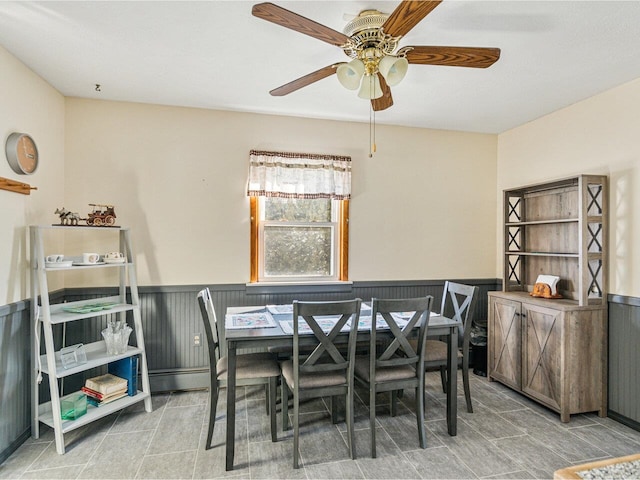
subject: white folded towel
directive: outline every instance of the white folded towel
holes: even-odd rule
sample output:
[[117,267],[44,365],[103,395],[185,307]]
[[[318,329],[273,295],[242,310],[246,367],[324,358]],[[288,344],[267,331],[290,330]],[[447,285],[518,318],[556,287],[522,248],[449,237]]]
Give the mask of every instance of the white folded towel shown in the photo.
[[552,296],[557,294],[557,284],[560,279],[560,277],[559,276],[549,275],[539,275],[537,278],[536,283],[542,283],[546,284],[550,286]]

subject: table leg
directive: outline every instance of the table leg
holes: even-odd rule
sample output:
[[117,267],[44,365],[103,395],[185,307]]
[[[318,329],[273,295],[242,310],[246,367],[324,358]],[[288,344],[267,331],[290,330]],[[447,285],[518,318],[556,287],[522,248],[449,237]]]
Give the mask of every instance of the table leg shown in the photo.
[[236,346],[234,342],[227,341],[228,370],[227,373],[227,402],[226,406],[227,410],[226,445],[226,471],[233,470],[235,439],[235,411],[236,403],[235,399],[236,379]]
[[457,436],[457,370],[458,364],[457,360],[458,342],[458,326],[453,326],[450,330],[449,341],[449,345],[447,357],[448,378],[447,393],[447,419],[448,433],[452,436]]

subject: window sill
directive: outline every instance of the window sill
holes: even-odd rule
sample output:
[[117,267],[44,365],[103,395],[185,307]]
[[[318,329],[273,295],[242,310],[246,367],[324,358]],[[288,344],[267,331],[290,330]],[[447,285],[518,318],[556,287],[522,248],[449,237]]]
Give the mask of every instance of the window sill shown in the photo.
[[246,284],[246,294],[253,294],[291,293],[324,293],[328,292],[337,293],[347,293],[352,292],[353,282],[349,281],[331,281],[329,282],[259,282]]

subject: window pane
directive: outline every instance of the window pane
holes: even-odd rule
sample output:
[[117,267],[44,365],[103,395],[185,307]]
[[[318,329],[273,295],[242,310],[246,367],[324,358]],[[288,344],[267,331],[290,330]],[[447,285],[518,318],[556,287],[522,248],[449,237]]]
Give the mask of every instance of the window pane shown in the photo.
[[264,226],[264,276],[331,276],[332,244],[332,227],[296,227]]
[[266,221],[284,221],[317,222],[331,222],[331,199],[296,199],[274,198],[269,197],[265,199],[264,204]]

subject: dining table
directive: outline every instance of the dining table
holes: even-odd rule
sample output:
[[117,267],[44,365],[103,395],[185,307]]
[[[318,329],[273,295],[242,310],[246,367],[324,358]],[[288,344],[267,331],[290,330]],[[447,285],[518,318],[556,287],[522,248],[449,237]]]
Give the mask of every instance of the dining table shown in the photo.
[[[293,347],[292,316],[292,305],[234,306],[226,308],[224,335],[225,334],[228,362],[227,373],[226,426],[226,471],[233,470],[235,445],[236,374],[236,365],[237,351],[246,349],[253,351],[270,347]],[[445,338],[448,346],[447,365],[448,377],[446,396],[446,415],[448,434],[454,437],[457,433],[457,372],[458,330],[461,325],[459,321],[432,313],[429,318],[428,329],[428,337],[438,336]],[[359,327],[357,335],[358,343],[370,340],[367,330]],[[375,336],[383,340],[387,332],[391,339],[392,333],[378,328]],[[304,345],[306,340],[313,344],[315,337],[311,334],[306,339],[301,334],[299,344]],[[337,336],[347,338],[348,331]],[[367,313],[362,310],[361,319]]]

